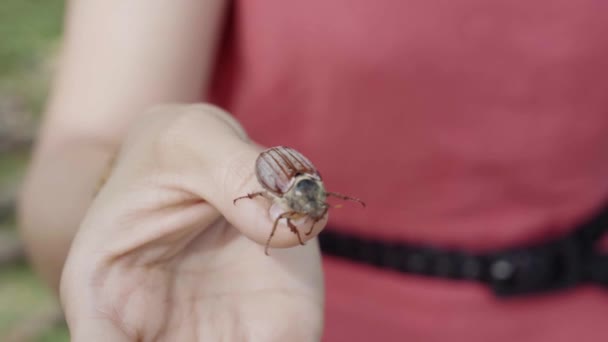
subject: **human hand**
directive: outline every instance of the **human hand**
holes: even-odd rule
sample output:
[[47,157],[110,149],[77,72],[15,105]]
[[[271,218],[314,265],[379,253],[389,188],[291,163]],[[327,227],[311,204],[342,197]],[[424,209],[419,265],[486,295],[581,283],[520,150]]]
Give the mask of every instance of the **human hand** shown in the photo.
[[[132,129],[116,161],[113,171],[87,213],[73,243],[61,278],[61,298],[73,341],[137,341],[144,340],[183,341],[319,341],[323,320],[323,284],[319,250],[315,235],[324,227],[326,220],[319,221],[310,237],[302,233],[302,238],[312,240],[297,248],[271,250],[270,256],[264,255],[264,246],[273,222],[269,202],[263,198],[233,203],[234,198],[260,188],[254,176],[254,162],[262,148],[248,142],[242,128],[228,115],[216,108],[202,105],[168,106],[156,108]],[[298,244],[297,236],[281,223],[271,243],[271,247],[290,247]],[[299,221],[301,232],[305,229]]]

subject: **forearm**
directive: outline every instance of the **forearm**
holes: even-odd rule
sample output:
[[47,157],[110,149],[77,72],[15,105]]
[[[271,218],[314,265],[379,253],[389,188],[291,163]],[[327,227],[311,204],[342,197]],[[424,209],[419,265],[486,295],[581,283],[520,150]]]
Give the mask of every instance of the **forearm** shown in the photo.
[[22,189],[19,207],[19,225],[22,237],[27,247],[29,256],[36,269],[46,282],[57,291],[62,267],[68,252],[71,241],[93,197],[95,185],[101,175],[110,156],[110,148],[106,145],[74,140],[71,144],[66,138],[65,144],[47,145],[40,145],[30,165],[27,177]]
[[41,133],[24,185],[20,202],[19,215],[21,232],[33,262],[42,275],[53,287],[57,288],[63,263],[72,239],[91,200],[96,186],[111,156],[120,145],[132,121],[148,107],[163,102],[196,102],[202,98],[210,78],[214,52],[221,21],[224,5],[221,0],[207,1],[184,0],[169,2],[153,2],[139,0],[119,4],[102,1],[72,2],[68,13],[65,38],[59,68],[44,118]]
[[44,137],[50,139],[67,136],[97,137],[106,140],[120,140],[133,118],[145,108],[153,104],[167,102],[188,102],[200,100],[206,89],[211,72],[213,54],[220,28],[223,6],[220,0],[198,1],[194,0],[156,1],[137,0],[119,4],[100,1],[74,1],[69,8],[60,67],[49,103]]

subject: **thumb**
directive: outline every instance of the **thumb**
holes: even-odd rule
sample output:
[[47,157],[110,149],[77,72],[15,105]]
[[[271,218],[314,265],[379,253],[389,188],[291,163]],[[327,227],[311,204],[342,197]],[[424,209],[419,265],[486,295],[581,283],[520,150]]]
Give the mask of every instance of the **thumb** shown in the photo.
[[[129,159],[128,168],[120,170],[120,164],[115,173],[123,172],[123,176],[119,178],[124,181],[141,175],[139,170],[156,170],[173,184],[202,199],[213,206],[235,227],[243,234],[252,240],[262,245],[266,244],[276,218],[281,213],[270,200],[260,197],[253,200],[240,201],[236,207],[233,202],[237,197],[264,190],[255,177],[255,161],[263,149],[249,140],[240,124],[231,116],[219,108],[208,105],[168,105],[156,108],[146,118],[146,122],[135,128],[127,141],[119,159]],[[280,222],[270,243],[270,247],[290,247],[299,244],[298,236],[289,230],[285,223]],[[306,235],[312,224],[312,220],[301,220],[294,222],[304,242],[319,233],[327,222],[325,218],[314,225],[313,234]],[[124,176],[125,172],[134,173],[129,177]],[[149,154],[149,158],[141,157]]]

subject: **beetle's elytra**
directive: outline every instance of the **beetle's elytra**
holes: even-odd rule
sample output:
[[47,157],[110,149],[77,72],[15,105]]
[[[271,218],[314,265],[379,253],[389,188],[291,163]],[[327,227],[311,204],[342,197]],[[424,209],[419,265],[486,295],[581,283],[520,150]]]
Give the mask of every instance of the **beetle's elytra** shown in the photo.
[[306,234],[310,235],[314,229],[314,225],[326,215],[330,206],[326,201],[328,196],[354,201],[366,206],[364,202],[359,199],[337,193],[326,191],[319,173],[311,162],[299,152],[289,147],[280,146],[270,148],[262,152],[256,160],[255,171],[258,182],[263,187],[262,191],[255,192],[236,198],[233,203],[246,198],[251,199],[259,195],[272,200],[286,210],[274,222],[272,229],[265,246],[265,252],[268,256],[269,244],[276,230],[279,221],[285,218],[290,229],[298,238],[300,244],[304,244],[300,234],[292,220],[307,216],[312,220],[312,225]]

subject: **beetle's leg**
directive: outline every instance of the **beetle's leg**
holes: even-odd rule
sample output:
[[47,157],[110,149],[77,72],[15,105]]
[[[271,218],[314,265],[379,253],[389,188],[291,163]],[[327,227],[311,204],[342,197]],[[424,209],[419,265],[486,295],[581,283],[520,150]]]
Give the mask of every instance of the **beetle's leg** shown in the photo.
[[252,199],[258,196],[266,196],[266,191],[258,191],[260,192],[248,193],[247,195],[239,197],[233,200],[233,204],[235,205],[238,200],[245,199],[245,198]]
[[300,244],[300,245],[304,245],[305,244],[302,239],[300,234],[296,226],[292,223],[290,218],[287,218],[287,223],[290,229],[297,237]]
[[296,212],[290,211],[292,212],[287,212],[283,213],[276,218],[274,222],[273,227],[265,245],[265,255],[269,255],[268,251],[270,242],[275,233],[277,227],[280,220],[284,218],[286,218],[294,214]]
[[361,200],[360,199],[344,195],[339,193],[331,192],[326,192],[326,195],[332,196],[338,198],[345,200],[347,200],[360,203],[363,207],[366,207],[366,204]]
[[312,233],[317,222],[318,222],[323,219],[326,215],[328,211],[329,207],[329,204],[326,204],[325,207],[325,209],[323,213],[320,218],[314,220],[308,232],[306,232],[306,234],[307,236],[311,234]]

